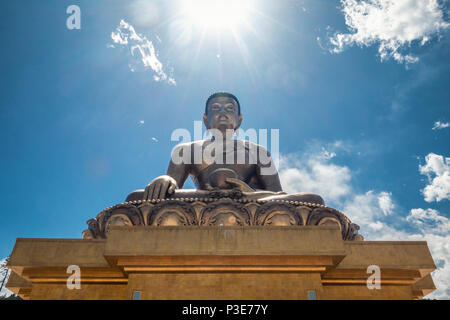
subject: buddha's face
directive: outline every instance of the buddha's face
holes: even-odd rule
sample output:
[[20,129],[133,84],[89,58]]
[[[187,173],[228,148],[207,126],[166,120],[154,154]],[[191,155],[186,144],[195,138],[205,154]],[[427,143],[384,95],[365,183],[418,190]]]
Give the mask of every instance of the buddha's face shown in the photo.
[[217,129],[224,133],[228,129],[232,130],[236,129],[240,126],[242,119],[242,115],[239,115],[239,111],[237,103],[233,98],[227,97],[219,97],[221,96],[211,99],[207,107],[207,114],[203,114],[203,118],[206,128],[211,129]]

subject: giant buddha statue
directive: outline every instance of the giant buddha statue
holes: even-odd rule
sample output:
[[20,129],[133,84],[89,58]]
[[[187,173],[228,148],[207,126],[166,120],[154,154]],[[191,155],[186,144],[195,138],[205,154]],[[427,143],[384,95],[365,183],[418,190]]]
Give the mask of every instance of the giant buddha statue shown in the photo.
[[[219,92],[213,94],[207,99],[203,119],[205,126],[211,133],[211,138],[177,145],[173,150],[170,162],[166,174],[153,179],[145,188],[131,192],[123,203],[107,208],[88,221],[88,229],[83,232],[83,238],[105,238],[112,226],[137,226],[141,225],[157,227],[176,226],[280,226],[337,225],[340,229],[344,240],[360,240],[364,238],[358,234],[359,226],[353,223],[342,213],[335,209],[326,206],[321,196],[309,193],[286,194],[282,189],[279,176],[269,151],[265,147],[249,141],[234,138],[235,132],[240,126],[243,119],[238,98],[231,93]],[[189,175],[195,183],[197,189],[182,189]]]
[[[295,200],[320,204],[324,204],[323,199],[318,195],[307,193],[301,193],[286,195],[282,190],[278,173],[272,160],[269,152],[265,147],[246,141],[233,139],[233,134],[240,126],[243,118],[239,101],[233,94],[224,92],[213,93],[207,100],[203,119],[206,129],[212,132],[212,139],[195,141],[178,145],[173,152],[166,175],[158,177],[149,183],[145,190],[137,190],[128,195],[126,201],[194,197],[205,196],[210,191],[216,189],[238,189],[248,198],[256,199],[287,200]],[[196,185],[197,190],[181,190],[189,175]],[[181,159],[181,161],[174,161],[174,159]],[[208,154],[208,148],[212,154]]]

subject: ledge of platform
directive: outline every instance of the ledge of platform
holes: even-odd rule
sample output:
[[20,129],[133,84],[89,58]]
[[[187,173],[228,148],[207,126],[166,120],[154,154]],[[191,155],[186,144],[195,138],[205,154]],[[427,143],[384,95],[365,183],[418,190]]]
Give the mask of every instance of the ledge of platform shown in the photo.
[[[58,299],[68,299],[72,293],[66,292],[65,285],[68,275],[66,270],[69,265],[78,265],[81,269],[81,281],[85,288],[98,287],[104,296],[86,294],[77,298],[112,298],[108,295],[111,290],[116,292],[114,298],[119,298],[123,294],[125,299],[130,286],[139,285],[142,281],[151,283],[176,276],[179,283],[189,288],[191,281],[205,282],[204,293],[212,287],[206,281],[219,281],[213,279],[236,277],[246,287],[245,281],[255,281],[252,286],[266,288],[273,281],[274,274],[288,281],[300,281],[297,285],[299,289],[309,280],[322,299],[335,299],[360,297],[397,298],[420,298],[435,289],[430,273],[436,268],[425,241],[343,241],[339,226],[298,226],[276,227],[265,226],[227,227],[210,226],[182,227],[165,227],[133,226],[129,227],[112,227],[106,239],[97,240],[77,239],[17,239],[9,264],[13,272],[7,286],[14,292],[26,298],[35,299],[58,289]],[[367,291],[366,283],[368,277],[367,268],[370,264],[381,267],[381,281],[385,295]],[[176,290],[167,288],[167,296],[154,295],[150,298],[183,298],[183,287]],[[257,292],[244,296],[249,299],[258,298]],[[223,287],[224,293],[214,298],[224,299],[227,288]],[[280,298],[288,291],[280,288]],[[296,298],[290,292],[285,298]],[[220,281],[220,285],[227,286],[228,282]]]

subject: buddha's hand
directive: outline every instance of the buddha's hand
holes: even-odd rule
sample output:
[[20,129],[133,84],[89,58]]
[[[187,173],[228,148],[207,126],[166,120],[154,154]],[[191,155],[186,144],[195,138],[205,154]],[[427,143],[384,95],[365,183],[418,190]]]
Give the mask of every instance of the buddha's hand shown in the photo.
[[164,199],[168,195],[173,194],[178,187],[176,180],[171,177],[167,175],[162,176],[158,177],[153,180],[149,183],[145,189],[144,194],[143,200],[160,199]]
[[238,188],[243,192],[254,192],[255,190],[249,186],[249,185],[242,181],[234,178],[225,178],[226,182],[233,186],[234,186]]

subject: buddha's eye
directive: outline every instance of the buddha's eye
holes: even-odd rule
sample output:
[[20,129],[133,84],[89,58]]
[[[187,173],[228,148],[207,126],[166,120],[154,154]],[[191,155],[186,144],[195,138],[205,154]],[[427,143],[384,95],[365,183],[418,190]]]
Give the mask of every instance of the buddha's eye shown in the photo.
[[211,108],[211,110],[217,111],[219,108],[217,105],[213,105]]
[[227,111],[231,112],[234,111],[234,107],[232,106],[228,106],[227,109]]

